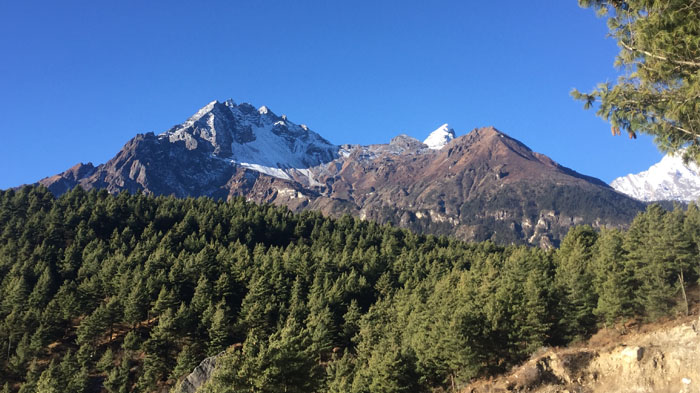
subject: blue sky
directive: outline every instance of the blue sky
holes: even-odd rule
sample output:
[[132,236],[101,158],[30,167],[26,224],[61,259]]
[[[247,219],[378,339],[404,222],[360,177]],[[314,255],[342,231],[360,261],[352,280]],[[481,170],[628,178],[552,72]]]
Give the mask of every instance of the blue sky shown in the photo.
[[589,90],[601,81],[614,81],[617,71],[612,67],[617,44],[606,36],[605,21],[570,0],[472,2],[468,1],[238,1],[23,1],[0,1],[0,55],[0,189],[33,182],[62,171],[79,162],[104,163],[138,132],[161,132],[182,121],[214,99],[264,105],[295,122],[305,124],[334,143],[384,143],[401,132],[422,139],[443,123],[449,123],[460,136],[477,127],[492,125],[564,165],[607,182],[618,176],[646,169],[662,157],[647,136],[634,141],[610,135],[609,125],[569,97],[571,88]]

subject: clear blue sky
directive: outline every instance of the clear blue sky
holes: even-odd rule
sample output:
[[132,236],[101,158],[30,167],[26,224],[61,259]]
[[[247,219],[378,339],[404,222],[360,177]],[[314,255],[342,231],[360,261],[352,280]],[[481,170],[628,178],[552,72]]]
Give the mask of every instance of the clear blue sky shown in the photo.
[[588,10],[578,8],[576,0],[502,1],[265,1],[37,1],[0,1],[0,137],[0,189],[33,182],[81,162],[104,163],[138,132],[161,132],[184,120],[214,98],[265,106],[297,123],[303,123],[335,143],[383,143],[402,132],[421,139],[443,123],[449,123],[460,136],[476,127],[492,125],[574,170],[609,181],[618,176],[646,169],[661,157],[649,138],[611,137],[608,125],[568,96],[573,87],[588,91],[599,82],[616,79],[613,62],[617,49],[615,42],[606,38],[605,22]]

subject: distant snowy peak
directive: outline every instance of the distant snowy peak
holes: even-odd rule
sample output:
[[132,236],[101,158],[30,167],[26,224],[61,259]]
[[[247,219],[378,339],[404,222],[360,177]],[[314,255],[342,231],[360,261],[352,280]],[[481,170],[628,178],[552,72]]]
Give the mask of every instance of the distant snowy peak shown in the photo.
[[454,129],[450,128],[448,124],[444,124],[435,130],[425,139],[424,143],[431,149],[439,150],[443,147],[453,139],[455,138],[455,134]]
[[666,155],[662,160],[645,171],[617,178],[611,182],[611,186],[615,189],[634,198],[644,201],[675,200],[688,202],[700,199],[700,168],[694,164],[685,165],[682,160],[682,154],[676,155]]

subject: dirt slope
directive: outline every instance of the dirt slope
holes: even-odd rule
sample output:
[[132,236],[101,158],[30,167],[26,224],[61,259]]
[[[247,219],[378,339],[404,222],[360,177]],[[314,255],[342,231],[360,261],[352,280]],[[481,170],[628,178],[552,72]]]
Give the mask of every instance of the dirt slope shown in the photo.
[[652,329],[621,335],[613,330],[602,331],[587,343],[576,348],[552,349],[535,356],[529,361],[505,376],[494,379],[478,381],[463,389],[461,393],[522,392],[547,393],[601,393],[605,392],[634,393],[700,393],[700,317],[695,316],[656,326]]

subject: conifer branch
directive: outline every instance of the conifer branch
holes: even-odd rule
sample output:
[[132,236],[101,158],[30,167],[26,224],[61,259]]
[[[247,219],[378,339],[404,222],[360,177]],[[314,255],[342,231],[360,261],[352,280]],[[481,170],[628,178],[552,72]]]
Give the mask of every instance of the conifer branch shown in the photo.
[[638,52],[661,61],[666,61],[678,65],[682,65],[700,68],[700,64],[699,62],[680,60],[669,59],[668,57],[663,56],[651,53],[651,52],[639,49],[631,46],[627,44],[621,39],[619,42],[621,46],[630,51],[634,52]]

